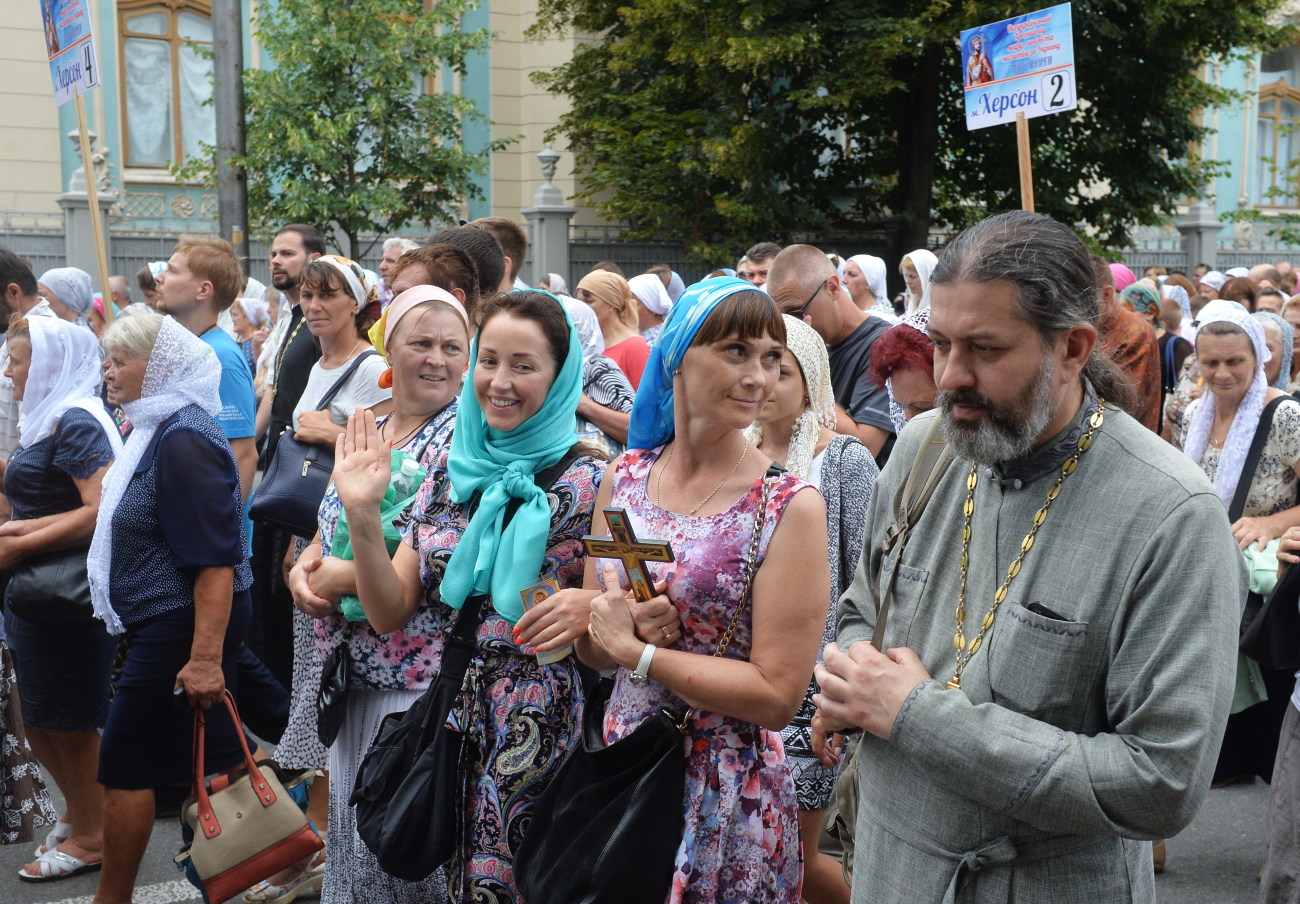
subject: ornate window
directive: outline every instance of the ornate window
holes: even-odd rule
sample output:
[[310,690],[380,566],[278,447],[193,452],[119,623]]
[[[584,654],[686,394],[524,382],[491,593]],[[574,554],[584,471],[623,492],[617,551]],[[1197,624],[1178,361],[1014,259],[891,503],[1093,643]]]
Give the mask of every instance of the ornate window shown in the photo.
[[212,63],[205,51],[212,46],[211,0],[119,0],[119,50],[122,63],[123,128],[126,166],[162,168],[200,154],[200,143],[215,144],[215,115],[210,103]]
[[1270,208],[1299,206],[1296,179],[1300,174],[1300,133],[1296,132],[1300,124],[1300,62],[1300,48],[1293,47],[1262,55],[1260,62],[1260,86],[1256,120],[1257,159],[1253,201],[1256,206]]

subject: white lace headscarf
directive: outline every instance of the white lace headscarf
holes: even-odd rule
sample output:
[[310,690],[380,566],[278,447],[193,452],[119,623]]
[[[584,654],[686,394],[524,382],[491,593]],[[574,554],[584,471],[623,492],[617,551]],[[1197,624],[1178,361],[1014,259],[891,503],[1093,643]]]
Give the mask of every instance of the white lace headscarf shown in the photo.
[[[1214,482],[1215,489],[1226,506],[1230,506],[1243,470],[1244,464],[1265,403],[1268,386],[1265,374],[1265,365],[1270,359],[1262,326],[1239,305],[1229,302],[1211,302],[1202,309],[1198,340],[1207,325],[1217,322],[1231,323],[1241,329],[1249,338],[1254,349],[1257,363],[1255,376],[1236,412],[1218,461]],[[1214,392],[1206,392],[1189,425],[1183,452],[1199,465],[1207,447],[1216,409]]]
[[[896,402],[892,388],[892,378],[886,378],[886,388],[889,399],[889,412],[896,436],[901,433],[907,422],[905,410]],[[903,318],[899,325],[908,327],[916,330],[928,337],[928,321],[930,317],[930,308],[923,308]]]
[[[161,319],[156,339],[146,367],[140,399],[122,405],[134,428],[104,480],[96,527],[88,557],[88,568],[94,612],[104,623],[110,634],[121,634],[124,629],[109,600],[113,516],[136,469],[158,426],[182,408],[195,404],[214,417],[221,409],[219,389],[221,369],[212,348],[169,316]],[[152,316],[140,313],[139,318]]]
[[1175,300],[1181,310],[1184,323],[1190,323],[1193,318],[1188,295],[1184,287],[1174,284],[1166,284],[1161,287],[1161,295],[1163,299]]
[[[824,342],[818,334],[801,319],[783,314],[787,335],[786,346],[796,359],[800,368],[808,403],[793,425],[784,467],[795,477],[806,480],[809,475],[821,426],[833,430],[835,425],[834,401],[827,350]],[[754,443],[761,442],[761,424],[756,422],[747,433]]]
[[56,317],[39,317],[28,320],[31,354],[31,361],[21,404],[20,443],[28,448],[52,433],[62,415],[72,407],[82,408],[94,416],[107,436],[115,458],[121,452],[122,444],[120,433],[100,400],[101,371],[98,341],[92,332]]

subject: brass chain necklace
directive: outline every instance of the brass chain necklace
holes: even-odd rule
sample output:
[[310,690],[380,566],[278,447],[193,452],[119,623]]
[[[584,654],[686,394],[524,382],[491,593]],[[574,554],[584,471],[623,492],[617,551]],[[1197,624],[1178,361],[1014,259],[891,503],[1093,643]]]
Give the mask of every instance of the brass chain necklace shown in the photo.
[[274,397],[278,388],[280,375],[285,355],[295,339],[305,322],[305,315],[294,327],[287,339],[279,349],[272,368],[272,382],[271,392]]
[[1104,401],[1098,399],[1098,409],[1091,416],[1088,430],[1080,437],[1073,455],[1062,464],[1060,474],[1048,492],[1045,503],[1035,514],[1032,527],[1022,541],[1019,554],[1008,568],[1007,576],[994,595],[993,602],[983,618],[979,632],[968,644],[964,630],[967,578],[974,506],[974,496],[978,481],[978,467],[974,462],[967,480],[968,493],[963,508],[964,520],[960,566],[960,589],[956,612],[956,629],[954,640],[957,661],[952,679],[947,682],[947,689],[960,689],[962,673],[981,646],[986,633],[993,624],[1000,606],[1005,599],[1010,585],[1020,571],[1024,560],[1034,544],[1037,531],[1045,522],[1049,508],[1060,492],[1064,479],[1075,471],[1080,456],[1090,447],[1094,434],[1102,425],[1104,418]]
[[[693,517],[707,502],[711,500],[727,481],[734,475],[739,465],[747,455],[749,447],[748,440],[743,446],[742,453],[726,476],[692,509],[685,514]],[[675,446],[675,442],[668,447],[668,456],[656,478],[655,487],[656,503],[662,507],[662,497],[661,484],[663,475],[671,463]]]

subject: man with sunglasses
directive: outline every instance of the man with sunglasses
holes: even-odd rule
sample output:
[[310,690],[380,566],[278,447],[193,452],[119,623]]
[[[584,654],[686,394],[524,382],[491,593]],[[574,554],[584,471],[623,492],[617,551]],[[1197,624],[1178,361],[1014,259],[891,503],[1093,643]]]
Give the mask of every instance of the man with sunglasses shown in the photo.
[[831,380],[836,406],[836,431],[855,436],[864,443],[883,468],[895,438],[889,413],[888,394],[870,378],[867,368],[871,344],[891,325],[883,319],[857,307],[826,255],[811,245],[790,245],[773,258],[766,288],[782,312],[803,320],[819,334],[827,345]]

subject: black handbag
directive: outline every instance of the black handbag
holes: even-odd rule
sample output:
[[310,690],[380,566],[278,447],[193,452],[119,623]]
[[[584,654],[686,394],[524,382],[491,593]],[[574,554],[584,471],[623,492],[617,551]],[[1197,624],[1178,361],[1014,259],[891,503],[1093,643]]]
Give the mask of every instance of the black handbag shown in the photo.
[[93,610],[87,567],[88,545],[34,555],[19,563],[14,569],[8,585],[6,604],[16,615],[33,624],[52,625],[64,625],[91,617]]
[[[388,714],[382,721],[375,740],[360,765],[349,803],[354,806],[357,832],[387,874],[408,881],[417,881],[428,877],[451,858],[460,844],[464,817],[456,810],[466,779],[461,761],[464,734],[447,727],[448,718],[475,652],[477,631],[485,613],[489,598],[478,594],[465,601],[451,631],[445,634],[440,671],[424,694],[407,711]],[[557,465],[533,476],[538,486],[548,489],[578,456],[578,445],[570,449]],[[514,498],[505,510],[504,523],[509,523],[521,501]]]
[[1264,669],[1292,672],[1300,669],[1300,568],[1291,565],[1283,573],[1277,584],[1242,634],[1239,646],[1240,651],[1254,660]]
[[[1228,509],[1228,523],[1233,524],[1242,517],[1249,491],[1259,464],[1276,409],[1284,401],[1294,397],[1283,395],[1269,402],[1262,411],[1245,460],[1233,498]],[[1250,645],[1266,655],[1274,655],[1268,651],[1265,636],[1266,625],[1259,623],[1267,603],[1262,595],[1248,590],[1239,625],[1239,650],[1262,664],[1265,664],[1247,649],[1247,636],[1251,636]],[[1281,613],[1274,611],[1273,618],[1277,619]],[[1300,664],[1300,656],[1296,661]]]
[[[291,425],[283,431],[271,460],[249,506],[249,516],[254,520],[302,537],[311,538],[317,532],[319,507],[331,478],[334,461],[334,448],[295,440]],[[365,359],[378,353],[371,348],[355,358],[319,401],[316,410],[325,410]]]
[[[87,561],[89,549],[87,545],[35,554],[15,565],[8,583],[6,604],[16,615],[33,624],[50,625],[64,625],[91,617],[93,613]],[[58,436],[50,438],[47,470],[53,468]]]
[[340,730],[346,707],[346,703],[350,687],[352,659],[350,647],[352,624],[348,623],[342,638],[323,665],[321,679],[316,700],[318,738],[323,746],[328,747],[332,745]]
[[[604,679],[588,702],[581,737],[535,805],[528,831],[515,854],[514,873],[522,898],[532,904],[593,904],[616,901],[622,904],[663,904],[671,891],[676,855],[683,836],[686,760],[685,729],[694,711],[677,718],[663,709],[645,720],[632,733],[612,744],[604,744],[604,711],[612,679]],[[766,480],[749,550],[745,586],[735,612],[713,655],[721,658],[748,605],[772,480]],[[774,465],[767,476],[781,473]]]

